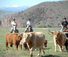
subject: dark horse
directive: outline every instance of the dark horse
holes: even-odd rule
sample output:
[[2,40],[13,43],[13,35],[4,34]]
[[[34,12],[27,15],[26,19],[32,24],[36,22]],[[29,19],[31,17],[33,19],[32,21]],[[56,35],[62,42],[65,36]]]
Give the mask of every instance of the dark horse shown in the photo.
[[13,30],[9,33],[19,33],[18,28],[17,30],[16,26],[13,26]]
[[27,32],[33,32],[32,27],[33,26],[29,26],[26,31]]

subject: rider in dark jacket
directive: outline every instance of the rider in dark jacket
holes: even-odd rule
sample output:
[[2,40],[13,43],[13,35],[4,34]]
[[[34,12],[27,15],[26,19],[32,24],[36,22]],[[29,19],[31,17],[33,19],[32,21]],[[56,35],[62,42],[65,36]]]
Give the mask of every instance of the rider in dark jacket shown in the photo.
[[64,18],[64,20],[61,24],[62,29],[60,30],[62,31],[67,27],[68,21],[67,23],[66,18]]

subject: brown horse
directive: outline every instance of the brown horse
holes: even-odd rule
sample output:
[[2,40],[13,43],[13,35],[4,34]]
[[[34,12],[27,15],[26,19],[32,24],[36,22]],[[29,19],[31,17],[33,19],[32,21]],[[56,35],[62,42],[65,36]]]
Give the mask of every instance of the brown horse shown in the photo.
[[62,31],[64,32],[68,32],[68,29],[66,28]]
[[33,26],[29,26],[26,31],[27,32],[33,32],[32,27]]

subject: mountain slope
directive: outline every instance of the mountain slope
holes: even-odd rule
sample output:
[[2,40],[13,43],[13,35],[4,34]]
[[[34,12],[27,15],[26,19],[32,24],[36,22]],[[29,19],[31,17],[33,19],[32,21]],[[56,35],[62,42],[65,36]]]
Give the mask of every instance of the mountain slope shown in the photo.
[[[25,10],[12,15],[7,16],[1,20],[1,25],[4,26],[10,26],[10,21],[11,23],[12,18],[15,18],[17,23],[18,23],[19,28],[20,27],[26,24],[27,20],[30,18],[33,24],[32,23],[33,27],[34,27],[38,25],[43,24],[45,26],[49,26],[47,25],[54,26],[59,26],[60,24],[60,23],[64,17],[67,17],[68,18],[68,1],[62,1],[58,2],[44,2],[34,6]],[[6,22],[6,20],[7,20],[7,21]],[[67,20],[68,20],[68,19],[67,19]]]
[[4,17],[9,15],[12,14],[17,13],[17,11],[6,11],[0,10],[0,20],[4,18]]

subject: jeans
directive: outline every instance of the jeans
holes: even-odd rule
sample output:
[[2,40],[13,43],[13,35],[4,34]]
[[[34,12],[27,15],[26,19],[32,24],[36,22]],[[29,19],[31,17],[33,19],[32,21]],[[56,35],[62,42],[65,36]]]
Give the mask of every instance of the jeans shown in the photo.
[[[26,26],[25,32],[26,32],[28,28]],[[33,28],[32,31],[33,33]]]
[[66,28],[64,27],[62,27],[61,30],[62,31]]

